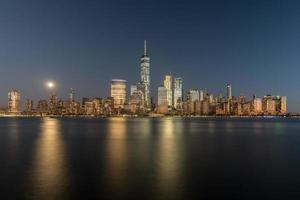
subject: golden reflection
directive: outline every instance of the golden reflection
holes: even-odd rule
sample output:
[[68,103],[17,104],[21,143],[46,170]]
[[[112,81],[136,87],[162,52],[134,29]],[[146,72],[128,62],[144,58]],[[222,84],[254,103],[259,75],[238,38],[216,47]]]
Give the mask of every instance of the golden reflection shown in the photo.
[[9,135],[8,133],[9,140],[9,144],[11,156],[15,157],[16,156],[19,149],[19,139],[20,135],[18,121],[17,119],[13,119],[9,125]]
[[162,124],[160,130],[160,135],[158,147],[158,162],[157,160],[158,166],[158,177],[161,181],[158,181],[163,197],[161,198],[168,198],[173,192],[171,191],[178,189],[177,187],[180,185],[180,175],[182,172],[182,163],[183,165],[182,154],[183,148],[182,139],[175,136],[175,132],[182,132],[182,130],[174,130],[174,124],[177,123],[175,119],[169,118],[164,118],[160,123]]
[[31,176],[30,186],[33,187],[30,191],[32,191],[32,196],[37,199],[58,199],[63,197],[67,182],[67,173],[65,167],[66,167],[65,154],[61,137],[60,124],[59,120],[55,119],[50,119],[46,118],[42,123],[41,128],[41,132],[37,142],[33,164],[32,168],[30,171],[30,178]]
[[109,178],[109,182],[110,186],[113,190],[117,190],[123,187],[127,178],[127,174],[128,158],[128,152],[126,140],[126,134],[127,118],[110,118],[108,122],[108,132],[109,132],[108,136],[106,152],[106,162],[107,162],[106,166],[107,174]]

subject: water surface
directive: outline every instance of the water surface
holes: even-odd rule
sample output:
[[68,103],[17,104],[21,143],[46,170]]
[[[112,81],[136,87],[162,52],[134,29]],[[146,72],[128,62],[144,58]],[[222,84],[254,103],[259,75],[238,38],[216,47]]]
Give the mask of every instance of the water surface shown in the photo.
[[217,197],[221,199],[300,199],[300,121],[291,119],[240,119],[164,118],[118,118],[104,119],[4,118],[0,118],[0,175],[1,199],[103,199],[211,199]]

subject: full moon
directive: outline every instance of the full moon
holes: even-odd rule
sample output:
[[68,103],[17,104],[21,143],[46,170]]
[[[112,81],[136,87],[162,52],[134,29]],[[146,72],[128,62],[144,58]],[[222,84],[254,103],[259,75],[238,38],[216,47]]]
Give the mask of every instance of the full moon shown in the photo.
[[52,82],[48,82],[47,85],[48,88],[53,88],[54,87],[54,83]]

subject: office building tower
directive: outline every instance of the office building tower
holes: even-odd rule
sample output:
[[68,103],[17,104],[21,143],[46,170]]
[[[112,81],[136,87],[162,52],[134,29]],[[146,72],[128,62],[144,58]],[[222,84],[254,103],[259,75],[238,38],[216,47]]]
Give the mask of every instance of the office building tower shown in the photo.
[[29,99],[26,99],[25,106],[25,110],[28,114],[29,113],[33,111],[33,100]]
[[150,110],[151,106],[151,101],[150,84],[150,58],[147,54],[147,44],[145,39],[144,44],[144,54],[141,58],[140,61],[140,67],[141,83],[143,86],[143,92],[145,107],[149,108]]
[[8,93],[8,112],[11,113],[19,113],[20,111],[20,106],[21,94],[20,92],[16,90],[13,90]]
[[280,101],[280,113],[282,114],[286,114],[287,110],[287,97],[285,96],[281,96]]
[[189,101],[194,102],[198,100],[199,102],[200,98],[200,94],[198,89],[190,89],[187,94],[187,101]]
[[273,96],[271,95],[267,95],[263,97],[263,105],[262,103],[263,112],[268,115],[275,115],[276,113],[276,103]]
[[174,79],[174,104],[173,104],[175,108],[180,108],[182,107],[183,95],[182,78],[178,78],[180,77]]
[[199,94],[200,96],[200,101],[203,101],[204,99],[204,94],[203,90],[200,90]]
[[44,113],[48,112],[48,105],[47,100],[39,100],[37,106],[37,111],[40,113]]
[[227,84],[227,99],[230,100],[232,99],[232,86],[229,84]]
[[157,112],[160,113],[164,114],[168,112],[168,101],[167,90],[164,86],[160,86],[158,87],[157,106]]
[[131,85],[130,88],[130,96],[134,94],[138,89],[136,83],[135,85]]
[[72,88],[70,89],[69,98],[70,102],[74,102],[74,97],[75,93],[73,89]]
[[126,99],[126,80],[117,79],[113,79],[111,82],[111,97],[113,97],[114,101],[114,108],[124,108],[124,106]]
[[164,81],[164,87],[166,88],[167,92],[167,98],[168,106],[172,107],[173,105],[173,93],[172,80],[172,76],[170,75],[166,75]]
[[58,99],[57,95],[53,92],[50,94],[49,101],[49,110],[48,110],[50,114],[57,114],[58,106]]
[[253,103],[252,107],[253,105],[253,111],[252,109],[253,114],[257,115],[262,113],[262,99],[260,98],[258,98],[254,96],[253,99]]

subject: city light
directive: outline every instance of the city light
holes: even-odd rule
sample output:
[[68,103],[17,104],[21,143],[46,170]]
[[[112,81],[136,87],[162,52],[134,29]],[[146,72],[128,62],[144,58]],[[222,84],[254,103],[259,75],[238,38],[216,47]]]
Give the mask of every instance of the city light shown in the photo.
[[283,116],[287,115],[287,97],[285,96],[268,94],[262,97],[258,97],[254,94],[250,100],[242,95],[234,95],[234,91],[232,86],[229,82],[224,89],[225,95],[221,94],[214,94],[202,88],[189,88],[183,94],[183,78],[179,76],[173,77],[171,73],[167,73],[164,77],[163,84],[157,87],[157,101],[152,99],[150,88],[150,57],[147,51],[147,45],[145,40],[144,47],[144,53],[140,59],[140,75],[139,80],[130,86],[130,96],[127,96],[127,81],[122,79],[111,79],[110,96],[106,97],[82,97],[81,101],[76,100],[73,88],[70,89],[69,98],[64,100],[59,97],[55,91],[57,84],[52,80],[45,81],[45,86],[48,90],[50,94],[48,99],[39,99],[34,109],[34,101],[31,99],[26,99],[25,111],[21,111],[21,91],[13,89],[8,93],[8,107],[3,113],[15,114],[21,114],[37,116],[93,116],[97,117],[108,116],[172,116],[261,116]]

